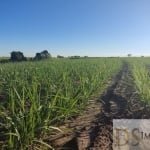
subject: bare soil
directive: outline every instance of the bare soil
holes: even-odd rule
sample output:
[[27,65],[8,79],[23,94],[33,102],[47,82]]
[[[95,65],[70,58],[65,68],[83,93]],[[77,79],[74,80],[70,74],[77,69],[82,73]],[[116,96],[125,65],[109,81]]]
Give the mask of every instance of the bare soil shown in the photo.
[[89,104],[85,111],[80,115],[74,119],[67,121],[64,125],[60,127],[64,132],[55,135],[45,141],[48,142],[56,148],[54,149],[85,150],[111,150],[113,141],[112,136],[112,123],[113,119],[150,119],[150,114],[149,107],[142,101],[135,87],[133,78],[128,64],[125,61],[122,68],[118,73],[113,80],[103,95],[94,99],[89,100]]

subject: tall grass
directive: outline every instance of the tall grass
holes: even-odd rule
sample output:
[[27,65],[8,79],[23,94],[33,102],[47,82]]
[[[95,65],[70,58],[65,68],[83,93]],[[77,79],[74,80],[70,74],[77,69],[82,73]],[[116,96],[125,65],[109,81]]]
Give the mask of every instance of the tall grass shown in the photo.
[[57,59],[53,59],[46,61],[36,62],[16,63],[12,63],[0,65],[0,143],[1,149],[17,150],[38,149],[52,149],[51,146],[44,142],[43,140],[50,136],[55,130],[59,130],[56,126],[61,123],[66,119],[78,113],[86,106],[88,98],[95,93],[100,90],[101,91],[104,89],[105,85],[114,73],[115,74],[121,65],[121,59],[108,59],[102,58],[100,59],[83,59],[75,60],[63,59],[61,60]]

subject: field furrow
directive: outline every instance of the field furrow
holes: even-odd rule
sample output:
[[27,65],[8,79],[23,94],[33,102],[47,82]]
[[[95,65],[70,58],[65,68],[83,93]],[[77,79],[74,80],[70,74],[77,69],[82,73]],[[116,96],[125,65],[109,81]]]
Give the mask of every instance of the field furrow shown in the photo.
[[[135,87],[134,80],[130,70],[128,62],[124,62],[122,69],[119,72],[115,77],[112,82],[108,87],[104,94],[93,101],[90,101],[89,106],[83,114],[75,119],[70,121],[71,122],[66,123],[66,127],[67,127],[72,130],[71,131],[70,135],[64,134],[63,133],[63,138],[59,137],[58,139],[53,139],[53,143],[57,148],[61,146],[61,149],[68,149],[77,150],[75,149],[82,150],[86,149],[93,150],[111,150],[112,148],[113,137],[112,132],[113,125],[112,122],[113,119],[149,119],[150,117],[150,113],[149,108],[144,101],[141,101],[140,97]],[[64,139],[67,139],[67,136],[71,138],[65,141]]]

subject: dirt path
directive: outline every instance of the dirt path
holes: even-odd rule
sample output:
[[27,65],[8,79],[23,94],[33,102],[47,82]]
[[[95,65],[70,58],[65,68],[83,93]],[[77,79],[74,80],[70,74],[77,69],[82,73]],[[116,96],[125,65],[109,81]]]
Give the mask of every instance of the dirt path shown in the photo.
[[139,96],[134,86],[134,82],[128,65],[125,61],[122,68],[118,74],[117,74],[112,83],[108,88],[101,98],[97,98],[97,100],[89,100],[89,106],[82,115],[73,120],[67,121],[64,127],[60,127],[64,132],[48,140],[57,149],[83,150],[87,149],[88,150],[112,150],[112,120],[121,118],[124,119],[145,119],[150,118],[150,113],[149,113],[146,105],[141,101]]

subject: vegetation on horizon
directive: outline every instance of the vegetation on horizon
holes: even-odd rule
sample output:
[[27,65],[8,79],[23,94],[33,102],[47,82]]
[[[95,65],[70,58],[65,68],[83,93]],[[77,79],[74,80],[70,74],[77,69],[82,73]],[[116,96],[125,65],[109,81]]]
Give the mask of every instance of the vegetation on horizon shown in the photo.
[[39,60],[38,61],[40,60],[47,59],[52,57],[50,53],[46,50],[41,51],[43,52],[37,53],[36,53],[34,58],[32,58],[28,59],[28,58],[24,56],[23,52],[19,51],[12,51],[10,54],[10,58],[6,57],[7,58],[0,59],[0,63],[16,62],[29,61],[37,60],[35,61]]

